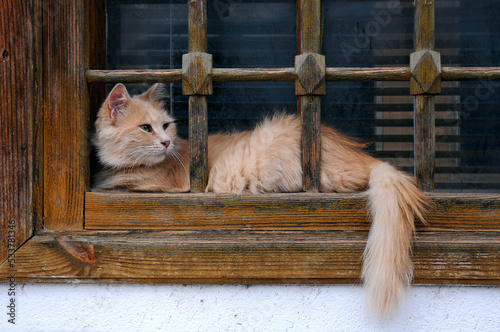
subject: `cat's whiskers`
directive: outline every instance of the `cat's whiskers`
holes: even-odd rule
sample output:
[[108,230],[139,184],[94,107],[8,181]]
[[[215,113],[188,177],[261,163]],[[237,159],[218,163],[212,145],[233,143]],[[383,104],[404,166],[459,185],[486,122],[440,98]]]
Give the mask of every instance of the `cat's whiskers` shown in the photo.
[[187,168],[184,163],[181,159],[182,157],[177,151],[173,150],[171,153],[173,157],[175,157],[179,162],[182,166],[186,172],[187,173],[189,173],[187,169]]

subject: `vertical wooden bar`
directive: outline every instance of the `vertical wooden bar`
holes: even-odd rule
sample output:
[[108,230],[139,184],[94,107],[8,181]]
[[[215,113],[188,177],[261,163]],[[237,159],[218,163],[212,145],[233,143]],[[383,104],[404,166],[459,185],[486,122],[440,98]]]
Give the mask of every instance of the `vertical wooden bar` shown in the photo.
[[432,191],[434,187],[435,146],[435,105],[434,101],[435,97],[432,95],[416,95],[414,102],[414,125],[415,129],[414,148],[415,159],[414,161],[417,180],[421,189],[427,191]]
[[298,23],[300,28],[300,53],[314,53],[321,54],[321,0],[299,0],[300,7],[299,8],[299,15],[300,19]]
[[43,134],[44,196],[44,228],[54,230],[78,230],[83,228],[84,218],[84,197],[89,181],[89,96],[84,72],[88,69],[88,52],[86,40],[87,18],[86,0],[64,1],[43,1],[44,22],[43,27],[43,66],[44,70],[43,89],[44,130]]
[[33,87],[33,40],[32,30],[33,26],[32,1],[3,2],[0,14],[0,87],[0,185],[0,262],[2,262],[28,239],[33,234],[29,216],[30,194],[29,184],[30,172],[29,152],[30,144],[28,131],[30,127],[30,117],[32,113],[33,99],[32,91]]
[[207,0],[188,0],[188,36],[189,40],[188,47],[188,52],[207,52]]
[[[308,93],[302,94],[298,97],[298,111],[301,115],[302,127],[301,141],[302,149],[303,190],[309,192],[319,192],[320,176],[321,142],[320,132],[321,112],[321,97],[318,95],[313,95],[310,90]],[[297,10],[297,21],[299,34],[297,35],[298,49],[300,46],[300,54],[321,54],[321,0],[299,0]],[[305,73],[306,75],[315,76],[315,73]],[[314,66],[311,66],[306,68],[311,71]]]
[[[414,107],[414,128],[415,132],[414,139],[414,151],[415,175],[421,189],[427,191],[433,191],[434,187],[435,147],[435,99],[433,91],[429,93],[423,92],[415,92]],[[415,52],[433,51],[435,44],[435,22],[434,5],[435,1],[421,0],[415,0],[414,33],[414,44]],[[422,59],[420,60],[426,65],[416,65],[415,76],[428,77],[436,74],[437,69],[432,67],[434,62]],[[440,90],[440,81],[438,81],[439,87],[436,86],[432,89],[429,82],[428,90]]]
[[190,168],[191,190],[193,192],[203,192],[206,186],[208,177],[207,170],[208,151],[207,142],[208,123],[206,114],[207,108],[207,100],[206,96],[193,95],[189,97],[189,115],[190,127],[189,131],[190,149]]
[[[191,192],[204,192],[207,182],[208,176],[207,172],[208,164],[208,160],[207,133],[208,129],[207,122],[207,106],[206,95],[201,95],[194,91],[189,97],[189,133],[190,155],[190,176]],[[188,53],[205,53],[207,50],[207,4],[206,0],[188,0]],[[190,79],[199,80],[202,74],[192,70]],[[197,66],[201,69],[202,66]]]
[[415,3],[414,24],[415,29],[414,32],[414,47],[416,52],[424,50],[434,50],[435,44],[435,18],[434,1],[424,0],[417,0],[413,2]]

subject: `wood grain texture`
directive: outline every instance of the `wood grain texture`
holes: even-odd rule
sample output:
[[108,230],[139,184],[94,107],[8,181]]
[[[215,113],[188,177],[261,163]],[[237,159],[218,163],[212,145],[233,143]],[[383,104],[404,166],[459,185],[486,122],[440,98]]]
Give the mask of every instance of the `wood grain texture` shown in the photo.
[[34,16],[33,21],[33,66],[32,70],[33,74],[33,88],[32,92],[33,100],[33,104],[32,113],[30,117],[30,125],[28,131],[29,139],[28,152],[29,158],[28,162],[31,177],[28,180],[31,188],[28,201],[29,206],[28,208],[31,213],[31,221],[28,227],[32,227],[36,230],[42,229],[43,225],[44,205],[44,170],[43,166],[44,158],[43,147],[44,149],[43,138],[43,121],[44,117],[43,112],[43,89],[44,85],[43,80],[43,15],[38,15],[42,10],[42,0],[34,0],[32,12]]
[[360,195],[347,195],[289,194],[269,194],[258,196],[242,196],[207,194],[120,194],[86,193],[86,229],[143,229],[147,228],[162,229],[192,230],[201,229],[226,230],[266,230],[279,229],[290,230],[303,229],[368,230],[369,226],[366,214],[364,201]]
[[[297,107],[298,112],[301,116],[301,152],[303,176],[303,190],[307,192],[319,192],[320,176],[321,144],[320,134],[321,118],[321,100],[320,96],[310,95],[312,93],[325,94],[325,74],[326,70],[324,62],[324,57],[320,56],[322,47],[321,4],[321,0],[299,0],[297,4],[297,39],[298,55],[296,58],[295,68],[297,77],[296,83]],[[310,59],[314,65],[302,65],[309,62],[303,59]],[[301,87],[305,85],[305,89]]]
[[[180,82],[182,79],[182,69],[173,69],[169,70],[87,70],[87,83],[133,83]],[[326,81],[410,81],[410,67],[388,67],[358,68],[326,67]],[[260,81],[294,81],[296,78],[295,69],[291,67],[289,68],[212,68],[212,81],[223,82]],[[441,77],[442,81],[463,81],[500,80],[500,68],[496,67],[442,67],[442,73]]]
[[320,187],[321,145],[321,96],[300,96],[299,107],[300,107],[301,123],[302,168],[303,172],[303,190],[307,192],[318,192]]
[[[367,213],[366,202],[363,194],[328,194],[318,193],[269,194],[254,196],[242,196],[207,194],[129,194],[86,193],[86,229],[116,230],[153,229],[178,230],[305,230],[368,231],[370,226],[370,218]],[[417,223],[418,231],[462,231],[477,232],[498,231],[500,227],[500,195],[443,195],[431,194],[432,204],[427,216],[428,226]]]
[[0,186],[0,262],[4,260],[32,234],[31,215],[29,208],[31,208],[31,186],[28,180],[32,171],[30,158],[32,145],[28,131],[31,127],[31,117],[33,113],[34,96],[32,92],[34,88],[34,75],[32,70],[34,62],[33,49],[32,1],[13,2],[3,3],[0,13],[0,86]]
[[[208,175],[208,109],[206,95],[212,93],[212,82],[211,78],[212,64],[212,58],[210,54],[205,53],[207,50],[207,4],[206,0],[188,0],[188,54],[183,55],[183,94],[189,94],[189,142],[190,148],[189,159],[189,165],[191,192],[204,192],[207,183]],[[200,86],[200,89],[194,88],[191,86]]]
[[208,118],[207,114],[208,110],[206,96],[191,95],[188,100],[189,112],[189,142],[190,146],[189,161],[189,168],[190,176],[191,192],[204,192],[205,190],[208,178]]
[[414,95],[425,94],[433,94],[433,95],[441,93],[441,74],[442,70],[440,53],[429,50],[421,51],[410,54],[410,68],[411,72],[410,87],[410,94]]
[[420,188],[425,191],[434,191],[435,159],[435,113],[434,96],[428,95],[416,95],[414,101],[414,117],[415,135],[414,139],[415,165],[415,175]]
[[415,7],[414,18],[414,44],[415,52],[426,50],[433,50],[435,46],[435,1],[423,0],[416,0],[413,2]]
[[[151,232],[105,232],[41,233],[19,250],[16,257],[17,261],[16,281],[21,282],[132,282],[179,283],[360,283],[361,257],[368,233],[332,232],[230,232],[177,232],[155,231]],[[499,284],[499,258],[500,233],[484,233],[466,234],[460,233],[430,233],[419,235],[414,243],[415,283],[434,283]],[[94,260],[83,259],[61,244],[61,237],[75,245],[86,247],[85,252],[93,252]],[[0,268],[0,278],[7,277],[9,272],[4,263]]]
[[292,66],[289,68],[213,68],[212,73],[212,77],[214,81],[224,82],[235,81],[233,82],[246,81],[293,81],[296,79],[295,70]]
[[85,39],[87,10],[84,0],[68,1],[43,2],[43,11],[51,14],[46,16],[47,22],[44,26],[43,35],[43,47],[44,87],[43,91],[44,127],[44,187],[49,189],[44,191],[44,219],[43,228],[48,229],[83,229],[83,218],[84,194],[87,188],[89,180],[89,99],[85,73],[88,66],[87,59],[88,46]]
[[295,69],[297,77],[295,87],[296,95],[325,95],[326,91],[325,76],[325,56],[318,54],[310,54],[303,54],[295,56]]
[[442,67],[442,80],[449,81],[461,81],[492,80],[500,80],[500,67],[461,67],[457,68],[451,67]]
[[309,53],[321,54],[322,45],[321,10],[321,0],[299,0],[297,3],[297,8],[298,12],[297,14],[298,20],[297,24],[298,28],[298,45],[300,52],[300,54]]
[[188,52],[207,52],[207,0],[188,0],[188,39],[189,37],[188,46]]
[[412,71],[411,88],[411,93],[416,95],[414,99],[414,116],[415,120],[414,127],[414,153],[415,173],[419,187],[425,191],[434,191],[435,159],[435,99],[432,93],[439,93],[441,90],[441,67],[439,54],[433,51],[435,43],[435,26],[434,1],[418,0],[414,2],[415,6],[414,25],[414,47],[415,53],[412,54],[410,66]]
[[180,82],[182,79],[182,69],[158,70],[101,70],[93,69],[86,71],[86,79],[88,83],[157,83]]
[[364,68],[344,68],[338,67],[336,68],[326,68],[326,80],[329,81],[408,81],[410,78],[410,71],[409,67],[386,67]]
[[207,53],[199,52],[189,52],[191,53],[184,54],[182,58],[182,72],[183,76],[182,81],[184,95],[210,95],[213,93],[212,74],[212,55]]

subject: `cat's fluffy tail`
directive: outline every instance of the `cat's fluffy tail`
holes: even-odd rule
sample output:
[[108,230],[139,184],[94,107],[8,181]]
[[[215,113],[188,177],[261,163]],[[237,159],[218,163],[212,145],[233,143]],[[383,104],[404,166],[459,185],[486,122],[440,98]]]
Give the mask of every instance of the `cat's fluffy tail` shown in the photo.
[[411,259],[411,243],[415,230],[414,219],[419,217],[423,222],[423,216],[427,203],[427,199],[416,186],[413,178],[399,171],[389,164],[380,162],[372,168],[369,181],[368,200],[373,220],[364,255],[364,264],[362,274],[365,283],[369,304],[378,316],[387,317],[394,308],[402,301],[406,288],[413,276],[413,265]]

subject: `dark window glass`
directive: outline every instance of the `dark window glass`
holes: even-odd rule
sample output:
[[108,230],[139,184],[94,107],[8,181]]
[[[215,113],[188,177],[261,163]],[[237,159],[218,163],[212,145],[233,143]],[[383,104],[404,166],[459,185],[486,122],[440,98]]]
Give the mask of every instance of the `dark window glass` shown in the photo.
[[[500,191],[500,84],[493,82],[442,82],[442,95],[436,96],[436,191]],[[413,1],[367,1],[327,0],[323,2],[324,23],[323,46],[327,67],[356,67],[409,66],[409,54],[413,51]],[[296,50],[296,1],[208,0],[208,53],[213,54],[215,68],[262,68],[293,67]],[[373,142],[369,149],[374,156],[386,159],[408,172],[413,173],[413,97],[409,95],[409,82],[327,82],[327,95],[323,98],[322,119],[347,134],[366,142]],[[185,0],[158,1],[120,0],[107,0],[108,24],[108,69],[166,69],[181,68],[182,54],[187,53],[187,6]],[[496,0],[475,1],[469,0],[436,1],[436,50],[440,52],[443,66],[500,66],[500,34],[500,3]],[[209,132],[250,129],[263,115],[278,111],[296,112],[296,100],[293,82],[231,82],[227,83],[214,83],[214,95],[209,97]],[[187,137],[187,97],[182,95],[181,84],[170,84],[170,107],[178,121],[181,136]],[[135,85],[130,90],[144,90],[147,86]]]

